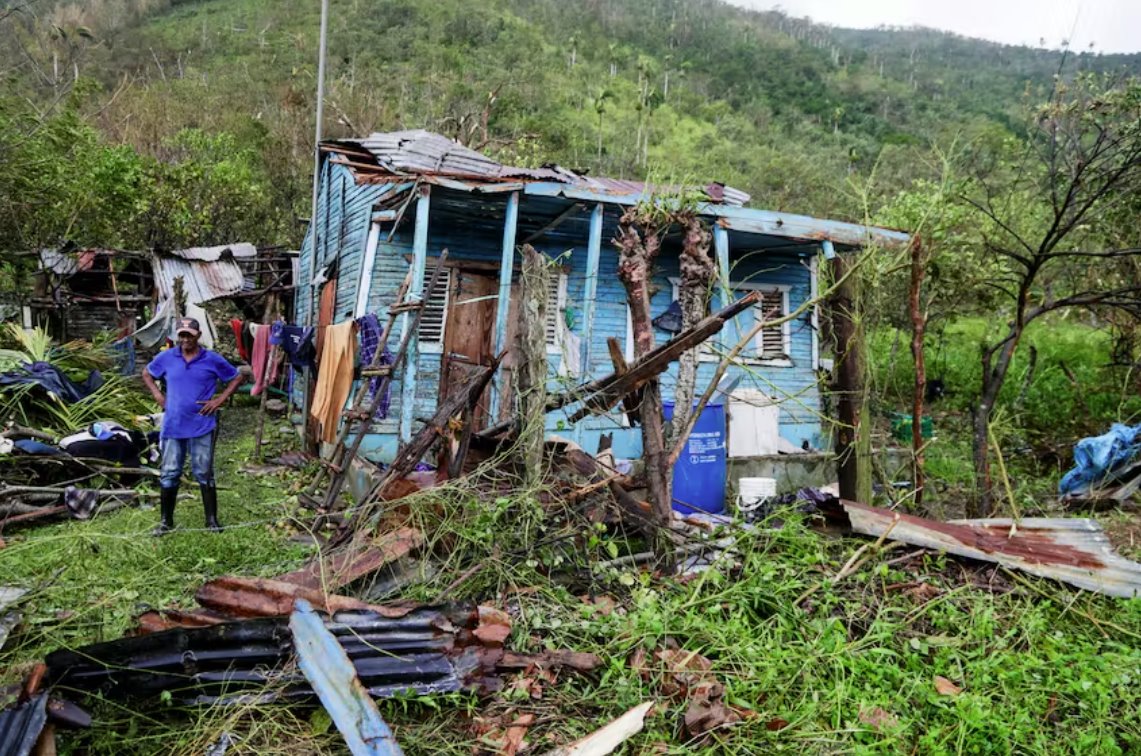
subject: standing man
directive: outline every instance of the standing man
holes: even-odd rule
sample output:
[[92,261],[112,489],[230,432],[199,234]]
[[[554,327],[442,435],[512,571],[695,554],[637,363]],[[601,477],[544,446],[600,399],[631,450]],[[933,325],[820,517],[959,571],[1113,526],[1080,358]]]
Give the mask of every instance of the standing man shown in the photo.
[[[161,522],[152,533],[159,537],[174,529],[174,511],[185,457],[189,454],[192,473],[200,486],[207,528],[218,533],[222,529],[217,518],[217,496],[213,468],[214,437],[217,424],[215,413],[245,380],[242,374],[222,356],[199,345],[200,328],[197,319],[181,318],[177,322],[178,347],[162,351],[149,363],[143,373],[143,381],[164,411],[160,437],[162,454],[160,481]],[[156,379],[166,379],[166,396],[159,388]],[[226,384],[221,393],[215,395],[219,381]]]

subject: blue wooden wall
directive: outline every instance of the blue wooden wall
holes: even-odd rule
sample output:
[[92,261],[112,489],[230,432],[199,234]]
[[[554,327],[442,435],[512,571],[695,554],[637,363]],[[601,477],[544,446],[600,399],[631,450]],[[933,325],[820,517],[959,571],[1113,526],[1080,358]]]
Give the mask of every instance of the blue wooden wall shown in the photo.
[[[326,163],[323,171],[316,225],[312,223],[302,248],[296,319],[305,324],[316,297],[309,285],[314,270],[336,258],[339,262],[336,310],[336,321],[350,317],[357,298],[360,274],[374,204],[392,188],[388,185],[356,184],[347,168]],[[805,441],[818,448],[821,443],[820,399],[814,373],[810,312],[790,324],[791,366],[733,366],[729,375],[741,375],[741,387],[757,388],[781,398],[781,436],[798,446]],[[615,335],[625,345],[627,330],[625,292],[616,275],[617,253],[604,233],[596,298],[589,373],[595,377],[612,372],[606,338]],[[808,258],[791,252],[752,253],[740,259],[731,250],[732,280],[790,286],[789,311],[810,297],[811,281]],[[383,223],[373,271],[368,308],[382,317],[386,306],[392,303],[409,268],[415,203],[408,208],[406,221],[389,243],[390,223]],[[451,260],[500,261],[502,233],[433,221],[428,234],[428,271],[441,250],[447,247]],[[547,422],[548,431],[576,440],[593,452],[602,433],[613,433],[615,453],[633,458],[641,454],[640,430],[627,428],[620,414],[589,418],[572,427],[566,426],[564,413],[552,413]],[[575,333],[584,338],[583,297],[586,282],[587,238],[567,238],[535,243],[536,248],[552,257],[562,256],[568,275],[566,304]],[[395,455],[398,443],[400,381],[393,381],[390,417],[375,423],[362,445],[364,455],[386,462]],[[429,416],[435,411],[441,365],[440,354],[421,353],[416,368],[415,419]],[[666,310],[673,296],[669,278],[679,276],[677,259],[659,258],[654,277],[657,290],[651,301],[655,315]],[[701,362],[699,369],[699,393],[712,377],[717,363]],[[664,400],[671,400],[677,365],[662,377]],[[553,389],[559,357],[549,357]],[[394,349],[400,338],[399,325],[388,342]],[[313,226],[319,230],[317,249],[313,250]],[[658,331],[659,344],[669,336]],[[520,215],[528,211],[525,197]]]

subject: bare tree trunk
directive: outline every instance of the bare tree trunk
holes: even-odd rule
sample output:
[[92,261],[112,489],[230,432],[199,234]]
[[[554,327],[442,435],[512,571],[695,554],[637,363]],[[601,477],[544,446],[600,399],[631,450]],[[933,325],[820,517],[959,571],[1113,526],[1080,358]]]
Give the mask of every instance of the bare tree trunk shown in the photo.
[[911,347],[915,368],[915,379],[912,418],[912,434],[914,477],[914,506],[918,509],[921,505],[925,483],[922,432],[923,407],[926,385],[924,342],[927,316],[921,309],[921,293],[925,270],[921,237],[915,236],[911,244],[911,273],[909,295],[909,308],[912,325],[912,336]]
[[971,517],[989,517],[993,512],[992,482],[990,473],[989,448],[989,421],[1008,372],[1012,358],[1024,329],[1023,320],[1023,309],[1019,308],[1015,316],[1011,331],[1003,341],[984,351],[982,359],[982,388],[980,401],[973,413],[973,458],[975,470],[976,497],[968,512]]
[[835,357],[835,381],[837,397],[837,419],[839,424],[835,446],[841,498],[866,502],[870,499],[871,479],[870,446],[864,436],[871,429],[864,425],[865,413],[863,407],[865,399],[863,347],[857,312],[859,294],[854,275],[847,276],[848,262],[842,254],[832,260],[833,279],[840,283],[830,301]]
[[515,374],[517,384],[516,395],[519,401],[520,429],[519,442],[524,462],[525,483],[529,488],[541,481],[542,473],[547,364],[545,335],[547,318],[546,307],[550,272],[545,257],[528,244],[522,247],[523,254],[521,303],[523,316],[517,339],[520,362]]
[[[679,299],[682,312],[682,330],[688,329],[705,317],[710,290],[710,284],[716,272],[716,263],[710,255],[711,233],[696,216],[689,215],[683,219],[684,235],[680,263],[681,277]],[[699,356],[701,350],[700,345],[682,354],[679,360],[678,378],[675,390],[675,406],[669,434],[669,446],[686,427],[692,408],[696,385]]]
[[[654,338],[650,306],[651,263],[659,251],[663,229],[645,212],[636,207],[627,210],[621,218],[616,243],[620,250],[618,273],[626,289],[631,313],[635,357],[640,358],[654,349]],[[671,469],[666,452],[660,383],[653,379],[644,386],[641,411],[643,450],[648,491],[655,523],[667,533],[672,514],[671,483]],[[671,554],[668,539],[660,538],[654,547],[666,559]]]

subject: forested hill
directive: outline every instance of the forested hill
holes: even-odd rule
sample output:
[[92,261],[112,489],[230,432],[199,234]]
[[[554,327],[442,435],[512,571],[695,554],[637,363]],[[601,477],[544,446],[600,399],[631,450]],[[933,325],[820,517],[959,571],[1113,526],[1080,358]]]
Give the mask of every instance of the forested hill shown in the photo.
[[[838,30],[774,13],[752,13],[714,0],[332,0],[325,133],[330,136],[360,135],[376,130],[421,127],[443,132],[519,165],[553,161],[601,175],[722,180],[752,192],[755,205],[845,217],[861,217],[865,204],[848,186],[876,172],[872,201],[925,174],[931,143],[1018,136],[1023,103],[1042,98],[1060,67],[1061,52],[998,45],[927,30]],[[7,1],[0,8],[19,9],[0,21],[0,66],[13,85],[2,102],[0,149],[20,142],[36,119],[70,117],[70,129],[92,129],[66,149],[121,147],[118,160],[137,159],[138,198],[122,197],[121,214],[151,208],[138,224],[97,222],[74,212],[46,219],[12,218],[3,246],[32,245],[63,235],[93,244],[204,242],[236,233],[261,242],[295,242],[306,210],[312,143],[319,3],[290,0],[88,0],[84,3]],[[1102,55],[1071,52],[1064,70],[1141,71],[1141,55]],[[227,206],[154,210],[163,190],[199,193],[198,206],[221,194],[244,209],[241,217],[227,217]],[[0,178],[0,192],[16,191],[28,176]],[[96,178],[106,187],[114,180],[105,168]],[[51,160],[51,144],[39,158]]]

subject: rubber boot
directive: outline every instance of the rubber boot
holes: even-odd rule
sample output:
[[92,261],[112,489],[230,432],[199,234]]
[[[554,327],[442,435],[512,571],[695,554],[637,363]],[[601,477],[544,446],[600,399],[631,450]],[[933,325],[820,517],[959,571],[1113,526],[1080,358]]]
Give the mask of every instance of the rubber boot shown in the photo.
[[207,529],[216,532],[221,532],[223,529],[219,523],[217,517],[217,491],[216,487],[212,486],[201,485],[200,488],[205,515],[205,522]]
[[179,489],[176,485],[175,487],[160,487],[160,523],[151,533],[155,536],[162,536],[174,530],[174,513]]

